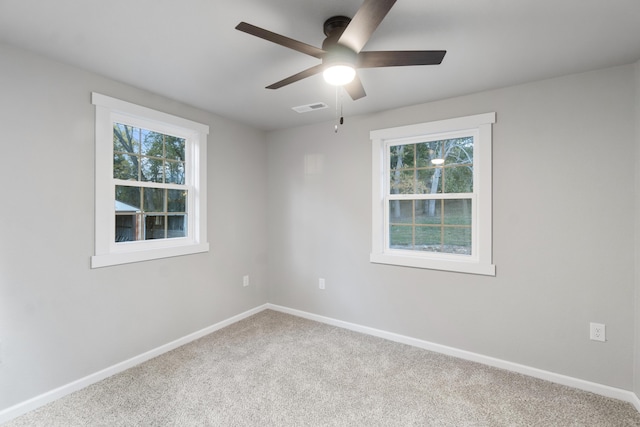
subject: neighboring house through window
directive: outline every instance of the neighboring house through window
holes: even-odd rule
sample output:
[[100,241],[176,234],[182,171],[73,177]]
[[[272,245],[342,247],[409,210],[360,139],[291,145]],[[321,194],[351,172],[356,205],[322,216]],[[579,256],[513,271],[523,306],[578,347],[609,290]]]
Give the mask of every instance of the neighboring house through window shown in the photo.
[[371,262],[478,274],[495,275],[495,267],[492,263],[491,170],[491,126],[495,121],[495,112],[478,115],[373,131],[370,135],[373,145],[373,218]]
[[92,258],[92,268],[208,251],[206,232],[206,142],[208,126],[93,92],[91,101],[96,107],[96,239],[95,254]]

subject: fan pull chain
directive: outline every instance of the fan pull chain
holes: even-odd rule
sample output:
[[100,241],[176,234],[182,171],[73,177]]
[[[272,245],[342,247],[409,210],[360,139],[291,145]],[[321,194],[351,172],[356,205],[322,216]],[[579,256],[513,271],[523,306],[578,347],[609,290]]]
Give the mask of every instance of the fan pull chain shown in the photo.
[[[342,91],[340,94],[340,100],[338,100],[338,92],[341,88],[340,86],[336,86],[336,123],[334,126],[334,132],[337,133],[338,131],[338,124],[343,125],[344,123],[343,110],[342,95]],[[340,116],[338,119],[338,110],[340,111],[339,116]]]
[[337,86],[336,85],[335,90],[336,116],[336,122],[334,126],[334,132],[337,133],[338,131],[338,93],[339,87]]

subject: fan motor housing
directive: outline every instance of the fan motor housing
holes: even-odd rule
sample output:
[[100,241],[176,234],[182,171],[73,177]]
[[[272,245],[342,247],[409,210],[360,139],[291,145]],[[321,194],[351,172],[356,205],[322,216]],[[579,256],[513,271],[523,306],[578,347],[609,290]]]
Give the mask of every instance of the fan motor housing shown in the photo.
[[345,46],[339,44],[335,44],[330,46],[326,49],[327,53],[323,56],[322,61],[323,65],[327,67],[335,65],[348,65],[355,68],[357,61],[357,53]]
[[345,16],[335,16],[326,20],[323,25],[324,34],[327,36],[322,45],[322,50],[330,50],[332,46],[336,45],[339,38],[342,34],[352,19]]
[[335,16],[326,20],[323,25],[324,33],[328,38],[335,32],[333,31],[339,30],[341,34],[351,21],[351,18],[344,16]]

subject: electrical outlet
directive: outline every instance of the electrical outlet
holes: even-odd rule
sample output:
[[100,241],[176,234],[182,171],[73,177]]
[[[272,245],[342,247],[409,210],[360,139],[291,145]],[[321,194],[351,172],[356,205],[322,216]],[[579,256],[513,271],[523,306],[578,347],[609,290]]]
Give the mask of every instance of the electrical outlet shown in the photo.
[[325,279],[323,278],[319,278],[319,289],[324,290],[325,288]]
[[591,322],[593,323],[590,323],[590,340],[605,342],[606,340],[606,328],[604,324],[595,323]]
[[249,277],[250,276],[246,275],[244,276],[243,277],[243,286],[245,287],[249,286]]

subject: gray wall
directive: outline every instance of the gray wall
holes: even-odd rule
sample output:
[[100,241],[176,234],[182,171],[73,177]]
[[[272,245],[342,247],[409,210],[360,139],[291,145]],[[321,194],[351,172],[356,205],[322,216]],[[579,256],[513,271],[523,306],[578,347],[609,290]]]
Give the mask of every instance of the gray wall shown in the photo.
[[[409,336],[627,390],[633,390],[634,320],[635,131],[634,66],[623,66],[497,90],[360,117],[350,117],[346,105],[346,122],[335,135],[332,123],[278,131],[269,133],[269,302]],[[494,261],[497,266],[497,277],[488,277],[372,264],[368,262],[371,236],[371,153],[370,130],[493,111],[497,112],[493,143],[494,179]],[[589,321],[606,323],[608,343],[589,341]],[[304,170],[307,156],[322,160],[322,170]],[[326,291],[318,290],[318,277],[326,278]]]
[[[0,179],[2,183],[0,217],[0,410],[83,377],[267,302],[266,217],[261,213],[266,203],[266,148],[264,134],[234,122],[98,76],[0,45]],[[94,243],[94,109],[89,95],[95,91],[210,125],[208,157],[208,225],[210,253],[91,270],[88,266]],[[243,274],[251,275],[251,286],[242,288]]]

